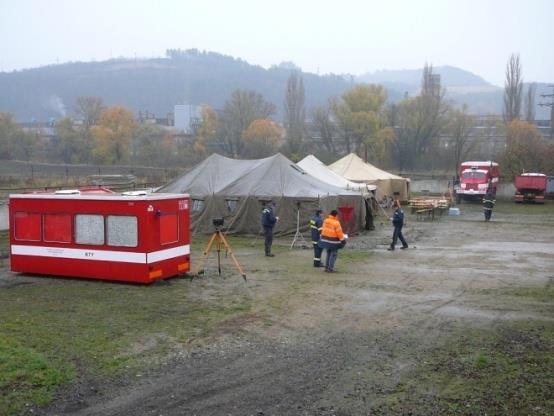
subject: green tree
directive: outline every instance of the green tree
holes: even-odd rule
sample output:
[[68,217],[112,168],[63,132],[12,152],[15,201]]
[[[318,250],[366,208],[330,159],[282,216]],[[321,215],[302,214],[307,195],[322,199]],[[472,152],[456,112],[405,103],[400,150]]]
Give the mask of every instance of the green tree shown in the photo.
[[15,120],[10,114],[0,112],[0,159],[11,160],[29,160],[33,157],[36,141],[34,136],[26,132],[17,124]]
[[371,150],[372,155],[378,143],[378,132],[381,127],[383,106],[386,100],[386,93],[383,87],[379,85],[368,85],[362,84],[354,87],[343,94],[340,100],[333,101],[333,112],[338,121],[341,131],[344,135],[347,150],[349,153],[352,149],[358,152],[364,147]]
[[86,163],[90,158],[90,152],[91,150],[84,131],[77,128],[73,125],[73,121],[67,117],[57,121],[56,124],[57,139],[56,152],[57,158],[67,164],[76,163]]
[[133,131],[131,146],[131,160],[136,164],[148,166],[163,167],[171,165],[175,162],[177,151],[174,137],[169,134],[159,126],[148,124],[139,124]]

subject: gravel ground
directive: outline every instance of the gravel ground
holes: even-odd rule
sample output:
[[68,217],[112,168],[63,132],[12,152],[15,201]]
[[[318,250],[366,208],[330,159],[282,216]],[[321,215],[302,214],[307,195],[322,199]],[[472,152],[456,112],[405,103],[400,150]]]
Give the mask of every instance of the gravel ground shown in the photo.
[[[372,415],[402,379],[413,371],[427,352],[459,328],[491,328],[499,323],[538,319],[552,322],[552,315],[502,297],[486,295],[486,291],[522,287],[541,287],[554,283],[554,212],[546,216],[494,213],[491,223],[484,223],[480,206],[463,205],[461,217],[446,217],[437,222],[417,222],[411,216],[404,233],[411,246],[409,250],[386,251],[392,229],[386,224],[379,224],[376,231],[354,238],[339,255],[335,274],[321,274],[319,284],[307,284],[297,293],[291,292],[286,304],[264,322],[255,319],[245,320],[239,330],[226,331],[202,344],[183,349],[147,371],[112,380],[79,380],[59,393],[48,409],[32,409],[34,414],[61,415]],[[243,262],[249,279],[244,288],[255,296],[264,291],[270,293],[295,280],[301,283],[306,277],[287,268],[288,256],[281,254],[270,260],[258,256],[259,247],[237,249],[236,254]],[[289,257],[311,259],[310,250],[293,250]],[[436,414],[431,405],[404,414]],[[270,267],[273,272],[273,279],[262,278],[255,271]]]

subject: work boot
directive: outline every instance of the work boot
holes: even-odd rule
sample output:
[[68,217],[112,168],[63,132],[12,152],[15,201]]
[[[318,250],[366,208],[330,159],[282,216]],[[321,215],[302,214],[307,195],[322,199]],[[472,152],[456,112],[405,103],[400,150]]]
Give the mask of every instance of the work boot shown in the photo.
[[389,251],[393,251],[396,249],[394,247],[390,246],[390,247],[386,249]]
[[268,257],[274,257],[275,255],[271,253],[269,253],[264,256]]
[[407,249],[408,247],[408,245],[400,247],[402,249]]
[[322,266],[320,261],[314,260],[313,265],[313,267],[320,267]]

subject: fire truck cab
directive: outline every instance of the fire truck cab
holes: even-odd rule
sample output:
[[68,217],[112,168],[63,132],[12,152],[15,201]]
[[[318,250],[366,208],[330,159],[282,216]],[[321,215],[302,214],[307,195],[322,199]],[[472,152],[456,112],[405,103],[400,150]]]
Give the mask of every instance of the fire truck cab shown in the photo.
[[495,195],[499,179],[499,167],[498,163],[491,161],[470,161],[461,163],[459,170],[459,184],[455,187],[457,204],[464,200],[477,200],[482,199],[489,189]]

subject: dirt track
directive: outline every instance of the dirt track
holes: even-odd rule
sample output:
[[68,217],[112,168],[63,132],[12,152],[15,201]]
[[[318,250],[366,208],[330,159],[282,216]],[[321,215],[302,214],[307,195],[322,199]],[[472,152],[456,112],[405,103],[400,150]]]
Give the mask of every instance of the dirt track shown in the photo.
[[[552,308],[546,308],[490,293],[520,287],[543,287],[554,283],[554,212],[548,216],[494,213],[492,222],[484,224],[479,206],[463,205],[462,216],[444,218],[439,222],[417,222],[412,217],[404,232],[412,247],[407,251],[386,252],[391,230],[386,223],[367,236],[354,238],[339,255],[336,274],[324,274],[306,267],[296,270],[294,265],[311,263],[310,250],[281,250],[273,260],[258,257],[259,247],[238,249],[237,254],[247,271],[248,281],[243,287],[252,297],[269,299],[277,293],[282,295],[279,305],[249,315],[225,328],[204,344],[182,350],[148,372],[123,380],[84,381],[65,390],[43,414],[110,415],[315,415],[347,415],[388,414],[381,405],[402,378],[410,375],[430,350],[461,328],[492,328],[499,323],[539,319],[553,323]],[[432,391],[418,408],[408,414],[435,414]],[[351,248],[367,248],[364,255]]]

